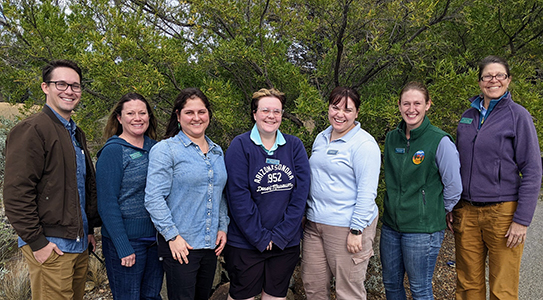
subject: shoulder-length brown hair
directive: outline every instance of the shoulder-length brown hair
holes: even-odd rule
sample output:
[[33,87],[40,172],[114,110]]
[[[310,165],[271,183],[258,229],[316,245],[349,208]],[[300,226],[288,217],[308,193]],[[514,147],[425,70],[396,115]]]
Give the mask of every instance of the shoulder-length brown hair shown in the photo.
[[181,90],[176,99],[171,113],[170,118],[166,127],[166,132],[164,138],[169,138],[174,136],[178,134],[182,129],[178,121],[178,115],[184,107],[188,99],[193,99],[200,98],[208,111],[210,123],[212,118],[212,114],[211,105],[208,99],[205,95],[199,88],[189,87]]
[[125,103],[132,100],[138,100],[144,102],[146,106],[149,117],[149,126],[145,133],[149,137],[156,140],[157,136],[156,130],[157,126],[157,120],[153,111],[150,105],[146,99],[141,95],[137,93],[131,92],[123,95],[119,101],[112,110],[109,116],[106,126],[104,130],[104,137],[106,140],[114,135],[118,135],[122,134],[123,130],[122,126],[119,122],[117,117],[120,117],[124,104]]

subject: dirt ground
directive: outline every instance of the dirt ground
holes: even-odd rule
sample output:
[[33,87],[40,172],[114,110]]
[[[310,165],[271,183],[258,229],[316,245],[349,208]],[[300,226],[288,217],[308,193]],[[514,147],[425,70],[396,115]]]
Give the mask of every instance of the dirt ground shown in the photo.
[[[0,116],[10,119],[14,119],[21,116],[21,113],[20,109],[24,106],[21,104],[12,105],[6,102],[0,102]],[[39,106],[35,105],[31,110],[26,113],[31,114],[36,112],[40,110],[42,108]]]
[[[455,257],[454,246],[454,239],[453,235],[450,231],[446,231],[445,236],[436,265],[433,281],[434,296],[436,300],[445,300],[454,299],[456,276],[454,261]],[[377,300],[386,299],[381,277],[381,269],[378,254],[378,233],[375,243],[375,256],[371,258],[365,284],[368,294],[368,300]],[[306,300],[305,294],[300,276],[300,268],[297,267],[293,276],[293,284],[287,298],[289,300]],[[97,287],[87,292],[85,299],[90,300],[98,300],[96,299],[106,300],[113,299],[110,292],[107,284],[103,284],[101,287]],[[228,290],[228,283],[220,285],[209,300],[225,300]],[[332,300],[335,300],[335,295],[332,291]],[[163,299],[167,299],[166,294],[163,292]],[[404,284],[408,287],[407,279]],[[407,287],[408,295],[409,300],[409,291]]]

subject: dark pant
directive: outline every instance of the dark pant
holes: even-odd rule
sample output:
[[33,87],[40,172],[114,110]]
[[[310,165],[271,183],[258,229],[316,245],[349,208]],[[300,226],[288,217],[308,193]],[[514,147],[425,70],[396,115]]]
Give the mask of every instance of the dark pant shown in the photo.
[[208,300],[210,296],[214,279],[217,262],[217,257],[213,249],[207,249],[189,250],[188,260],[188,264],[180,263],[172,257],[168,244],[160,234],[159,237],[159,254],[163,259],[163,265],[166,276],[167,284],[168,300]]
[[230,286],[229,293],[232,298],[237,299],[245,299],[253,297],[259,294],[263,291],[268,295],[281,298],[286,297],[291,277],[299,260],[300,254],[300,246],[298,245],[286,248],[283,250],[274,244],[272,249],[261,252],[255,249],[247,249],[239,248],[226,244],[224,251],[224,255],[226,266],[230,280]]
[[136,257],[135,264],[131,267],[125,267],[121,265],[121,259],[119,258],[113,243],[108,237],[102,237],[103,250],[110,287],[115,300],[133,300],[142,299],[157,300],[162,299],[160,294],[163,278],[163,273],[162,264],[159,260],[156,243],[152,241],[148,241],[130,240],[130,244],[134,248]]

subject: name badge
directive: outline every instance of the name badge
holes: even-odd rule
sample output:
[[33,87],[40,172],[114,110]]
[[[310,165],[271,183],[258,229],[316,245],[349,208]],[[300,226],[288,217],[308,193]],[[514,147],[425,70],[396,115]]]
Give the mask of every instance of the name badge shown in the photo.
[[327,151],[327,155],[337,155],[338,151],[339,150],[334,150],[332,149]]
[[133,159],[136,159],[143,156],[141,152],[136,152],[131,154],[130,153],[130,157]]
[[462,119],[461,117],[460,123],[463,124],[471,124],[473,122],[473,118],[467,118],[463,117]]
[[276,165],[280,164],[280,160],[276,159],[267,158],[266,161],[266,163]]
[[406,150],[405,148],[395,148],[395,153],[400,154],[405,154]]

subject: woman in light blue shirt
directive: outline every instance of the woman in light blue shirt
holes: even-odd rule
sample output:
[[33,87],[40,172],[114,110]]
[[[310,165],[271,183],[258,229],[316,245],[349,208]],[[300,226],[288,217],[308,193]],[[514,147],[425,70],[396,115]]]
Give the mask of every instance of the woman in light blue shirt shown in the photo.
[[302,277],[307,299],[330,299],[330,283],[333,275],[336,279],[336,291],[337,299],[366,299],[364,280],[369,259],[373,254],[372,246],[379,212],[375,201],[380,169],[380,150],[374,138],[360,127],[360,123],[355,121],[359,113],[360,98],[357,92],[351,88],[337,87],[332,92],[329,98],[328,118],[331,125],[317,136],[314,142],[310,159],[311,179],[310,195],[307,204],[307,221],[304,232],[302,266]]
[[159,256],[163,258],[163,265],[167,280],[168,298],[188,300],[197,299],[208,299],[211,292],[217,260],[226,243],[226,234],[229,221],[223,191],[227,178],[223,152],[220,146],[212,142],[205,134],[211,118],[210,104],[206,96],[197,88],[186,88],[180,92],[175,102],[166,131],[166,139],[156,144],[149,153],[149,164],[145,200],[145,205],[159,233],[158,244]]

